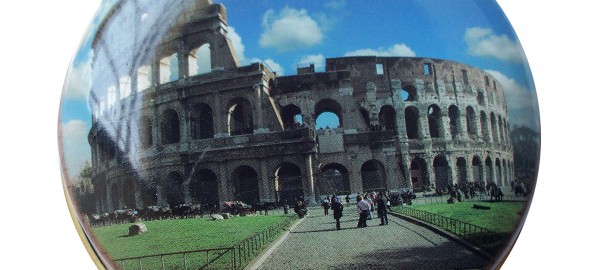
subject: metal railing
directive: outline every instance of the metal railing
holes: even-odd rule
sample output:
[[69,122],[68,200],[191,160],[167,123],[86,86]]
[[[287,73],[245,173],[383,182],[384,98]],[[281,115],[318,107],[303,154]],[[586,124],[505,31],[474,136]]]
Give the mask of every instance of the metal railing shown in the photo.
[[492,253],[497,250],[500,245],[505,239],[507,237],[505,234],[492,231],[470,223],[436,214],[429,212],[411,208],[409,207],[400,207],[395,212],[429,223],[445,230],[484,250],[488,253]]
[[235,270],[242,269],[257,255],[258,251],[262,249],[271,242],[294,220],[294,216],[279,223],[252,235],[237,243],[230,247],[198,250],[168,253],[135,257],[115,259],[116,266],[123,270],[130,269],[231,269]]
[[[412,204],[427,204],[442,203],[446,203],[449,198],[448,194],[438,196],[419,196],[412,200]],[[472,198],[462,198],[462,201],[474,202],[489,201],[491,197],[486,194],[482,196],[477,195]],[[514,195],[502,195],[502,201],[526,201],[529,199],[526,197],[517,197]],[[454,202],[457,202],[456,198]]]

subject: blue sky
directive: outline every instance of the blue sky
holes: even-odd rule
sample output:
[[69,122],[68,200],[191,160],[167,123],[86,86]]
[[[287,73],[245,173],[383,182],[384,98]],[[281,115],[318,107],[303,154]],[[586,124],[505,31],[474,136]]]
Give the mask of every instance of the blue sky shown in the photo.
[[[319,71],[323,70],[325,58],[359,55],[400,56],[413,56],[445,59],[461,62],[487,71],[500,81],[507,95],[510,125],[525,125],[538,129],[539,125],[536,98],[532,79],[521,47],[505,16],[495,1],[487,0],[461,0],[359,1],[341,0],[319,1],[288,1],[266,0],[252,1],[230,0],[215,0],[227,8],[229,35],[242,65],[262,61],[281,75],[294,75],[297,64],[314,62]],[[82,132],[74,132],[79,128],[90,128],[90,115],[86,100],[90,82],[90,64],[92,57],[89,33],[83,40],[66,81],[61,117],[64,128],[78,134],[64,134],[66,147],[73,143],[74,161],[70,162],[67,149],[66,154],[71,174],[81,168],[86,154],[81,148],[87,147],[87,142],[75,136],[82,136]],[[114,0],[105,0],[98,14],[104,14]],[[95,18],[90,28],[94,30],[100,18]]]

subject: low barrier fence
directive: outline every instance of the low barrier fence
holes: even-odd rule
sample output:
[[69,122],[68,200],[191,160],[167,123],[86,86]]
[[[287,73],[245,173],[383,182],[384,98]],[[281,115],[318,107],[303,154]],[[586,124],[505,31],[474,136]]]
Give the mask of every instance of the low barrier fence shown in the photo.
[[290,225],[294,218],[292,217],[246,238],[233,246],[224,248],[206,249],[181,252],[115,259],[116,266],[123,270],[134,269],[217,269],[230,269],[234,270],[243,269],[258,253],[262,249],[268,244],[272,242],[284,229]]
[[407,207],[400,207],[396,212],[431,224],[443,229],[451,233],[480,248],[486,252],[492,254],[498,249],[502,242],[506,239],[507,235],[500,233],[494,232],[476,225],[455,219],[424,211]]
[[[414,199],[412,199],[412,204],[425,204],[442,203],[446,203],[450,196],[448,195],[444,195],[440,196],[418,196]],[[529,199],[526,197],[518,197],[514,195],[502,195],[502,201],[526,201]],[[462,201],[466,201],[477,202],[481,201],[490,200],[490,196],[485,196],[487,195],[481,196],[478,195],[472,198],[462,198]],[[455,197],[455,203],[457,200]]]

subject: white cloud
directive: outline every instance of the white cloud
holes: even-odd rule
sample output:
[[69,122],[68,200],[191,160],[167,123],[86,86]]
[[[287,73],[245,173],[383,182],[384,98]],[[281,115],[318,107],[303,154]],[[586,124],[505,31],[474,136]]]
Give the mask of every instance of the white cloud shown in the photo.
[[314,55],[307,55],[302,58],[298,61],[298,64],[314,64],[315,66],[315,70],[321,72],[319,71],[324,71],[325,65],[325,57],[321,54],[318,54]]
[[404,44],[400,43],[401,44],[396,44],[389,48],[385,49],[381,47],[377,49],[361,49],[353,51],[347,52],[346,51],[345,56],[382,56],[405,57],[413,57],[417,55],[411,48]]
[[87,100],[91,85],[91,74],[92,54],[93,54],[91,50],[87,58],[87,59],[74,66],[72,66],[68,73],[65,84],[64,89],[63,97],[67,99],[80,100]]
[[87,138],[88,132],[90,129],[89,125],[85,122],[81,120],[72,120],[62,124],[61,132],[63,149],[62,150],[63,155],[69,176],[76,176],[84,167],[85,162],[91,160],[91,153]]
[[245,46],[243,45],[241,37],[237,34],[235,28],[228,26],[227,29],[227,36],[230,40],[236,55],[240,63],[246,61],[245,52],[244,54],[245,49]]
[[533,128],[539,128],[539,122],[538,104],[536,94],[525,86],[519,84],[513,79],[496,70],[484,70],[493,76],[500,84],[504,91],[508,110],[508,115],[510,119],[510,123],[514,125],[525,126]]
[[324,6],[331,9],[340,9],[346,6],[346,0],[332,0],[327,2],[326,2]]
[[517,42],[512,40],[506,35],[498,35],[494,33],[492,29],[476,27],[466,29],[464,39],[468,47],[468,54],[475,56],[479,56],[494,57],[501,60],[516,62],[522,62],[525,56],[520,44]]
[[264,48],[274,48],[281,52],[288,51],[293,51],[314,46],[320,44],[323,39],[323,33],[316,20],[310,17],[305,9],[298,10],[287,7],[284,7],[277,16],[272,9],[265,12],[262,22],[264,30],[259,41],[259,45]]
[[280,75],[283,75],[283,70],[282,66],[272,59],[266,59],[262,60],[258,58],[252,58],[251,60],[250,58],[250,63],[255,63],[259,62],[263,63],[269,67],[273,72],[275,72]]

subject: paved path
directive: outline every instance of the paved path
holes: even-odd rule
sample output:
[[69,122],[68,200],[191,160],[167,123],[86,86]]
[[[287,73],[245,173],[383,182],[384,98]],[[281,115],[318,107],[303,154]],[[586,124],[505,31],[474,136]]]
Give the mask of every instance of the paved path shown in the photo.
[[342,224],[342,231],[335,230],[335,221],[332,215],[324,216],[321,208],[310,209],[309,215],[294,229],[285,241],[271,253],[259,268],[268,270],[287,269],[455,269],[478,268],[489,263],[486,259],[468,250],[457,242],[451,241],[423,227],[407,222],[390,215],[390,226],[379,226],[379,219],[368,220],[368,228],[356,228],[358,216],[354,206],[347,206],[344,212],[344,216],[341,220]]

